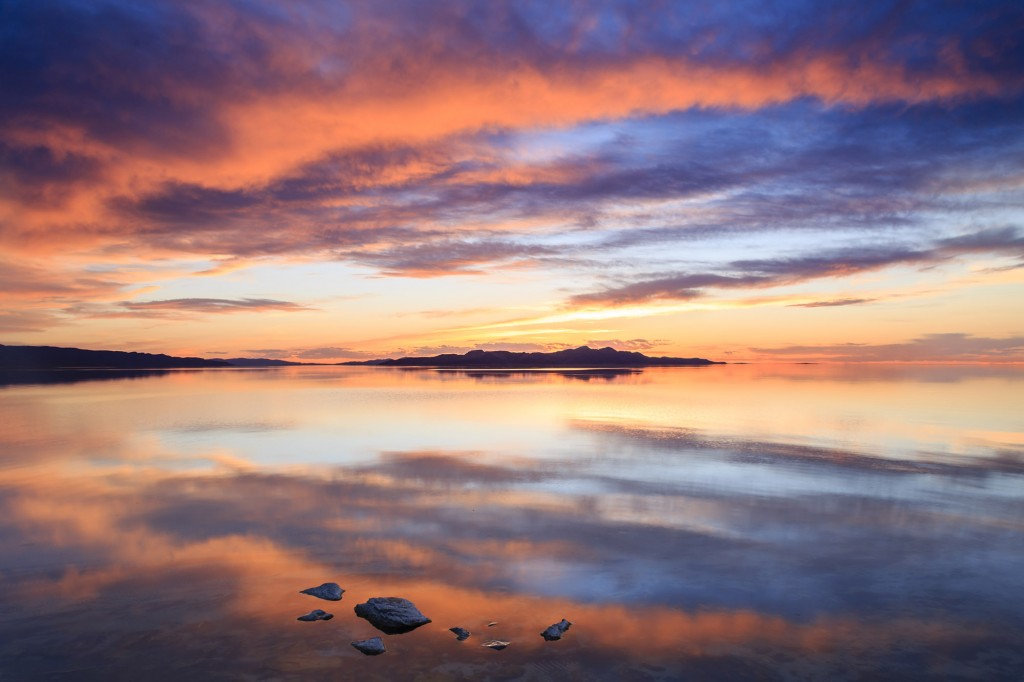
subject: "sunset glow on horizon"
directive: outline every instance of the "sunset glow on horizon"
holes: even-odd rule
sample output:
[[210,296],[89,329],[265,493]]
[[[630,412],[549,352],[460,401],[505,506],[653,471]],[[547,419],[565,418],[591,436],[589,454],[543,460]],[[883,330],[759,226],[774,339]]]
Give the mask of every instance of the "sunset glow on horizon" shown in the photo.
[[583,345],[730,361],[814,361],[1023,363],[1024,353],[1024,8],[1018,3],[599,2],[580,3],[157,1],[0,2],[0,343],[138,351],[213,358],[260,357],[326,362],[486,349],[548,351]]

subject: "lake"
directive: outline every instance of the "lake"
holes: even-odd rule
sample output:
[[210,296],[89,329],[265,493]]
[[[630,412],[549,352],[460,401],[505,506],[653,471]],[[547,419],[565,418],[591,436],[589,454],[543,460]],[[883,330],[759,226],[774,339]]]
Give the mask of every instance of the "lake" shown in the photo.
[[[64,373],[0,382],[0,679],[130,679],[591,680],[1024,680],[1024,369],[974,366],[731,365],[618,371],[472,371],[359,367],[291,367],[282,369]],[[377,595],[407,597],[433,622],[405,635],[383,635],[352,612],[355,605]],[[298,592],[329,580],[347,590],[341,602],[322,601]],[[349,643],[381,634],[388,653],[365,657]],[[561,641],[545,642],[539,632],[564,617],[573,623]],[[335,614],[332,621],[305,623],[295,619],[317,607]],[[480,646],[490,638],[511,642],[501,652]],[[456,642],[452,626],[470,629],[470,639]]]

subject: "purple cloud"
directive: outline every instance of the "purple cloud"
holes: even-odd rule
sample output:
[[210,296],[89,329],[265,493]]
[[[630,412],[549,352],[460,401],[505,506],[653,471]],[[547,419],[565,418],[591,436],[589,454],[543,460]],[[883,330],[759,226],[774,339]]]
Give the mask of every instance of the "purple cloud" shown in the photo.
[[674,274],[637,281],[591,293],[579,294],[569,300],[576,305],[617,305],[655,300],[692,300],[703,295],[703,289],[760,288],[778,286],[822,278],[840,277],[898,265],[922,266],[935,264],[960,256],[975,253],[995,253],[1024,259],[1024,238],[1015,227],[985,230],[939,241],[919,248],[873,246],[843,249],[822,254],[782,258],[737,260],[727,264],[722,268],[736,274],[698,273]]
[[291,312],[310,309],[304,306],[291,302],[270,299],[254,298],[232,299],[208,298],[180,298],[137,302],[127,301],[120,304],[123,309],[130,311],[145,312],[149,311],[160,312],[225,313],[274,310]]
[[807,303],[793,304],[788,307],[804,307],[808,308],[829,307],[838,307],[864,304],[873,302],[877,300],[873,298],[843,298],[837,299],[815,301]]

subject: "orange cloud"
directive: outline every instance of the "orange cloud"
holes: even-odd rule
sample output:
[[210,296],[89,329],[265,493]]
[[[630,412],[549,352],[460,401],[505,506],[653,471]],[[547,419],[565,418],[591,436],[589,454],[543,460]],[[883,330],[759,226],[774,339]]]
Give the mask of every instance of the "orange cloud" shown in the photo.
[[[950,51],[935,68],[923,74],[864,54],[805,51],[773,58],[763,63],[711,64],[680,56],[638,55],[603,61],[568,57],[550,64],[508,59],[474,61],[442,53],[425,54],[393,41],[382,51],[370,26],[351,50],[367,50],[358,56],[358,68],[337,79],[312,77],[324,55],[288,41],[295,36],[264,34],[274,88],[257,79],[237,81],[226,91],[201,93],[185,79],[163,82],[167,98],[185,105],[205,96],[221,144],[209,151],[157,145],[141,146],[99,140],[69,123],[9,124],[3,135],[22,144],[45,144],[58,155],[77,155],[103,163],[104,173],[68,189],[64,208],[0,200],[0,215],[6,212],[8,228],[0,237],[8,247],[52,253],[59,234],[61,244],[114,246],[143,237],[145,228],[110,213],[109,200],[119,196],[138,196],[171,181],[229,190],[259,187],[331,152],[377,146],[410,145],[420,147],[481,130],[530,130],[542,127],[567,127],[590,121],[659,114],[694,107],[757,108],[812,96],[828,104],[864,106],[881,102],[913,103],[995,95],[1008,86],[990,74],[972,72]],[[448,161],[426,154],[364,177],[353,189],[401,184],[439,172]],[[571,168],[532,170],[512,167],[480,174],[512,183],[567,177]],[[312,41],[326,43],[327,36],[313,36]]]

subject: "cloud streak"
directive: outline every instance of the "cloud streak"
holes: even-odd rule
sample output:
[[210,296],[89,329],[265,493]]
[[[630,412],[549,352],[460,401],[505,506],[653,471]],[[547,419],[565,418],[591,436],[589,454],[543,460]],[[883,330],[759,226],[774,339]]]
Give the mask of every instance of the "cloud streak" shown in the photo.
[[704,296],[704,289],[767,288],[826,278],[835,278],[897,266],[926,266],[938,264],[956,257],[977,253],[994,253],[1016,258],[1024,258],[1024,236],[1016,227],[981,230],[981,231],[939,240],[926,247],[882,247],[850,248],[830,253],[786,258],[735,260],[723,267],[733,274],[701,273],[684,273],[650,278],[592,293],[578,294],[569,300],[576,306],[600,305],[624,305],[655,301],[688,301]]
[[845,298],[841,299],[835,299],[815,301],[804,303],[792,304],[791,307],[819,308],[820,307],[838,307],[854,305],[860,305],[876,301],[878,299],[860,298]]
[[124,318],[167,317],[171,318],[192,315],[217,315],[247,312],[252,313],[279,312],[299,312],[311,309],[292,302],[269,299],[252,298],[234,299],[204,298],[180,298],[145,301],[123,301],[113,305],[99,305],[85,304],[68,307],[65,312],[82,317],[101,318]]
[[268,299],[249,298],[239,299],[195,298],[181,298],[136,302],[125,302],[121,305],[129,310],[152,311],[173,311],[226,313],[257,310],[261,311],[270,310],[293,311],[305,309],[304,307],[291,302]]
[[523,244],[501,240],[481,241],[458,241],[447,240],[400,247],[395,247],[376,252],[363,252],[353,256],[357,262],[374,266],[386,274],[419,277],[429,277],[456,274],[480,274],[478,267],[487,264],[512,266],[531,262],[540,256],[556,253],[555,249],[545,246]]
[[865,361],[882,362],[1024,362],[1024,336],[1015,336],[1003,338],[982,337],[966,333],[937,333],[923,336],[904,343],[880,344],[869,344],[792,345],[780,347],[763,347],[751,348],[752,352],[771,357],[795,357],[847,362]]

